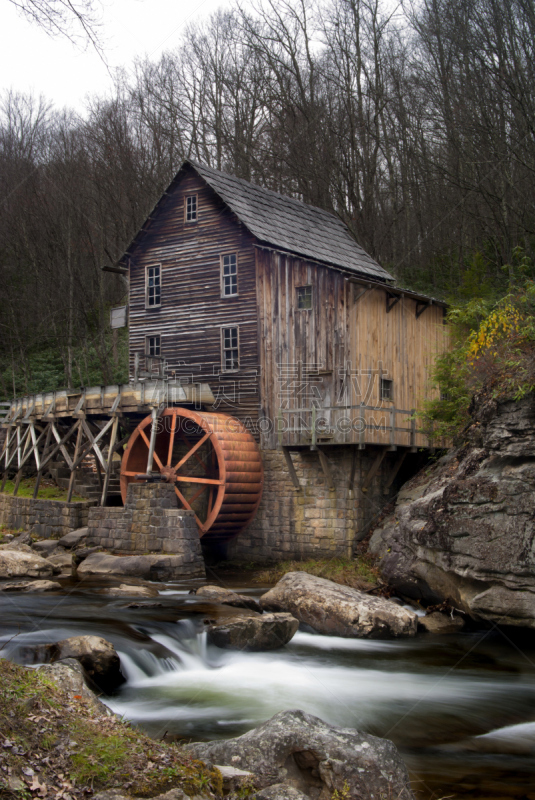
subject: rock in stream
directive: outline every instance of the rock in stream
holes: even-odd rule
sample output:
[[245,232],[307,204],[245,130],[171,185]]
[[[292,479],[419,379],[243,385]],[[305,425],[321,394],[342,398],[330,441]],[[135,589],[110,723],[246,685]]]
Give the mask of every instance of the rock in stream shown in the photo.
[[362,592],[304,572],[289,572],[270,590],[260,598],[260,605],[264,610],[289,612],[301,622],[308,624],[318,632],[327,635],[346,637],[381,638],[393,636],[415,636],[417,628],[417,614],[384,598],[374,597]]

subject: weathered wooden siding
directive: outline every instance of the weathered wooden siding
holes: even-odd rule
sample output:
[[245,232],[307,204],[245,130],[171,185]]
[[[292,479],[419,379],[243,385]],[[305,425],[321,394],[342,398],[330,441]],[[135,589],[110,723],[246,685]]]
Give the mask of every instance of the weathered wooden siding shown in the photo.
[[[416,311],[422,309],[422,304],[405,295],[387,312],[387,292],[381,289],[372,289],[358,297],[365,287],[354,284],[347,290],[352,299],[349,317],[349,332],[352,371],[359,377],[352,380],[351,405],[362,403],[379,408],[379,412],[366,411],[367,418],[374,415],[376,420],[382,416],[386,417],[387,427],[394,408],[402,413],[395,413],[395,426],[399,428],[413,427],[408,411],[422,409],[424,399],[432,396],[431,372],[435,357],[446,349],[448,342],[443,307],[430,304],[417,318]],[[412,443],[408,432],[396,431],[392,444],[424,446],[429,445],[428,437],[418,432]],[[383,378],[391,380],[393,392],[392,401],[380,401],[380,383],[381,373]],[[374,441],[390,444],[390,431],[377,431]]]
[[[338,271],[265,249],[257,248],[258,304],[261,338],[261,380],[262,414],[266,419],[263,446],[304,444],[311,441],[312,406],[316,404],[317,443],[374,444],[428,446],[429,439],[416,431],[417,422],[410,420],[410,410],[421,407],[423,398],[429,394],[430,368],[437,353],[447,346],[442,307],[430,306],[416,319],[417,300],[404,297],[387,312],[385,288],[366,289]],[[297,305],[297,287],[313,286],[312,310],[298,310]],[[393,402],[383,401],[379,397],[381,377],[393,381]]]
[[[244,419],[257,417],[259,400],[257,375],[258,355],[258,330],[256,310],[255,258],[251,235],[202,180],[190,168],[160,204],[153,220],[141,235],[129,258],[130,278],[130,319],[129,323],[130,369],[133,374],[135,352],[144,353],[146,336],[161,335],[161,355],[167,360],[168,375],[175,371],[178,377],[209,382],[216,399],[216,409]],[[224,373],[221,367],[221,326],[239,326],[240,348],[240,372]],[[238,296],[221,298],[220,255],[236,252],[238,257]],[[145,267],[161,264],[162,284],[161,307],[145,309]],[[198,197],[198,222],[186,223],[184,219],[185,196],[197,193]]]
[[[348,337],[348,321],[346,303],[346,280],[341,273],[297,258],[257,247],[258,303],[261,336],[262,396],[262,415],[267,418],[266,427],[273,422],[276,429],[280,423],[279,409],[310,407],[313,398],[321,397],[322,405],[334,405],[339,384],[339,374],[345,362]],[[297,305],[297,286],[313,286],[311,310],[298,310]],[[275,447],[279,438],[276,430],[265,435],[262,443],[267,447]],[[292,429],[298,424],[298,417],[285,415],[284,424]],[[282,443],[297,441],[297,437],[286,434]]]

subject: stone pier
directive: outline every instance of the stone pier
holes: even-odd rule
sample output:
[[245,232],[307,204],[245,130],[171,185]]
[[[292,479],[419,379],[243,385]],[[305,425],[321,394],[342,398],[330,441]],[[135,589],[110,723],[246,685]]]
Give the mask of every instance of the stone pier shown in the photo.
[[[262,500],[255,518],[247,528],[228,544],[228,558],[256,561],[278,561],[288,559],[327,558],[340,556],[351,557],[357,542],[366,535],[370,525],[397,491],[397,484],[387,485],[399,452],[387,453],[380,467],[364,491],[362,487],[377,455],[377,451],[357,451],[351,446],[322,447],[332,476],[333,488],[329,488],[326,476],[316,452],[304,449],[290,453],[301,488],[294,487],[282,450],[263,449],[262,454],[264,469],[264,488]],[[352,472],[353,484],[349,485]]]
[[99,545],[117,555],[155,555],[162,559],[169,575],[175,578],[203,577],[205,570],[198,529],[193,512],[178,508],[174,487],[167,483],[131,483],[128,488],[127,500],[124,507],[95,507],[90,509],[88,523],[88,545],[93,546]]

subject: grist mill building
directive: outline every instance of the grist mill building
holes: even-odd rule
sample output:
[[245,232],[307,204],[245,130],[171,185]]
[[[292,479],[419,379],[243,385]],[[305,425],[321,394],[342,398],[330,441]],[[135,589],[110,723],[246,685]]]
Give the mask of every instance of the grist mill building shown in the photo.
[[259,558],[303,557],[321,554],[349,554],[373,517],[394,492],[397,482],[416,461],[418,453],[437,444],[420,432],[414,414],[430,390],[430,372],[435,356],[445,349],[444,305],[427,297],[393,288],[393,278],[359,246],[341,220],[334,215],[189,160],[181,168],[119,263],[128,271],[130,364],[132,380],[159,375],[181,386],[209,385],[215,402],[197,406],[237,417],[259,443],[264,473],[263,496],[253,521],[228,546],[234,557]]
[[[16,487],[31,465],[37,473],[36,491],[42,475],[66,473],[69,501],[91,463],[101,507],[128,501],[125,516],[137,509],[133,484],[165,481],[175,489],[155,489],[155,495],[193,514],[202,542],[232,557],[262,560],[350,554],[390,497],[438,443],[420,430],[416,413],[430,391],[433,359],[448,346],[443,303],[393,286],[393,277],[359,246],[341,220],[332,214],[191,161],[186,160],[113,271],[124,273],[129,285],[128,309],[115,309],[111,319],[129,321],[130,384],[43,393],[13,400],[4,416],[3,479],[15,474]],[[105,547],[130,551],[150,549],[150,512],[145,525],[99,509],[88,509]],[[175,512],[162,510],[166,542],[181,536],[170,529]]]

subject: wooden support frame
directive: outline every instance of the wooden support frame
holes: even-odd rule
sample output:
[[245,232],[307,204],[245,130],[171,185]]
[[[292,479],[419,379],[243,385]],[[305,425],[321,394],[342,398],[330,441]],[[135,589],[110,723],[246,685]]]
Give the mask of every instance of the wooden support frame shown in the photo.
[[348,489],[351,490],[354,488],[354,483],[356,471],[358,456],[358,450],[355,446],[352,451],[352,455],[350,475]]
[[416,306],[415,315],[417,320],[422,314],[423,314],[426,309],[432,305],[432,300],[430,300],[426,302],[422,302],[417,300],[416,302]]
[[299,491],[302,489],[292,459],[290,451],[287,447],[282,447],[282,450],[285,461],[289,471],[290,477],[295,488]]
[[[68,489],[67,502],[70,503],[72,499],[72,495],[74,490],[74,486],[76,473],[76,469],[73,465],[71,472]],[[74,457],[74,463],[78,456],[80,448],[83,430],[82,424],[78,428],[75,448]]]
[[[121,416],[118,410],[120,399],[118,395],[113,405],[113,415],[101,428],[87,418],[80,400],[73,412],[77,417],[63,420],[63,430],[60,426],[60,420],[50,415],[51,405],[45,411],[46,420],[41,416],[42,427],[32,419],[25,421],[21,419],[14,424],[8,426],[7,435],[0,459],[3,469],[3,475],[0,490],[4,490],[11,466],[16,468],[14,494],[17,494],[23,474],[23,469],[31,458],[36,474],[36,479],[33,497],[37,497],[41,480],[46,468],[59,453],[70,472],[69,484],[67,494],[67,502],[71,502],[75,484],[75,473],[84,459],[92,452],[96,464],[102,503],[106,503],[112,471],[114,453],[128,441],[129,433],[118,441],[119,427]],[[65,431],[65,422],[71,423]]]
[[359,292],[357,294],[357,286],[355,283],[354,288],[355,286],[354,291],[353,303],[356,305],[360,299],[373,289],[374,288],[370,285],[367,286]]
[[330,491],[335,491],[335,486],[329,462],[324,452],[319,448],[317,450],[321,466],[327,481],[327,485]]
[[[42,464],[37,473],[36,480],[34,488],[33,499],[37,499],[41,478],[43,473],[43,469]],[[44,459],[50,446],[51,431],[51,427],[47,425],[46,430],[46,438],[45,443],[42,454]]]
[[407,450],[404,450],[399,456],[396,461],[383,488],[383,494],[388,495],[389,490],[395,479],[404,461],[407,454]]
[[363,482],[362,486],[360,487],[362,492],[366,493],[370,486],[373,479],[377,473],[387,452],[386,448],[384,448],[378,452],[374,461]]
[[399,301],[403,298],[404,294],[396,295],[392,295],[386,292],[386,313],[388,314]]
[[114,447],[117,435],[119,420],[118,416],[115,416],[113,420],[112,430],[110,440],[107,465],[102,492],[100,504],[103,507],[106,503],[109,489],[109,485],[113,463],[113,457]]

